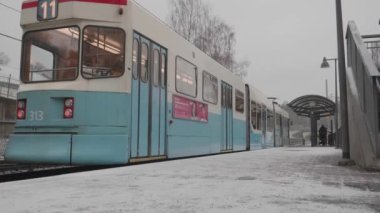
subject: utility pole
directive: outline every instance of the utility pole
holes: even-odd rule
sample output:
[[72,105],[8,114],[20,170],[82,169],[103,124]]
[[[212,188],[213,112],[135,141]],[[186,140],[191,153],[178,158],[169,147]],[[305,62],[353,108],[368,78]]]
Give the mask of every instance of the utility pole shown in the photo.
[[338,52],[339,72],[340,91],[341,125],[341,135],[340,139],[342,146],[342,152],[343,158],[348,159],[350,158],[349,135],[348,134],[348,123],[347,94],[346,77],[345,56],[344,39],[343,32],[342,9],[341,0],[336,0],[336,11],[337,33]]

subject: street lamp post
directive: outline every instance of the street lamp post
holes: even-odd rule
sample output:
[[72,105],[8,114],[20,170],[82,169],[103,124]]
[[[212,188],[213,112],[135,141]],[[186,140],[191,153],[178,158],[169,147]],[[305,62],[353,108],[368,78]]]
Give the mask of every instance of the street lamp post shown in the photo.
[[275,105],[278,104],[275,100],[277,100],[277,98],[275,97],[269,97],[266,99],[272,100],[273,110],[273,114],[274,112],[273,116],[274,122],[273,133],[274,147],[276,147],[276,116]]
[[321,63],[321,68],[329,68],[330,66],[328,62],[329,61],[334,61],[335,63],[335,116],[335,133],[336,137],[335,144],[336,148],[339,148],[338,128],[338,92],[337,69],[337,65],[338,59],[336,58],[327,59],[325,56],[323,59],[322,65]]
[[340,93],[340,108],[341,122],[342,120],[341,127],[341,137],[340,141],[342,145],[342,150],[343,158],[348,159],[350,158],[349,133],[348,135],[348,107],[347,96],[346,73],[345,54],[344,37],[343,22],[342,11],[342,7],[341,0],[336,0],[336,11],[337,33],[337,41],[339,65],[339,71]]

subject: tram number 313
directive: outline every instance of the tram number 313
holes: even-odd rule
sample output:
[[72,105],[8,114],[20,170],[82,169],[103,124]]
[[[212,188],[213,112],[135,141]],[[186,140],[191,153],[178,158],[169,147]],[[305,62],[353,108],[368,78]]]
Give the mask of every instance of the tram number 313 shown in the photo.
[[44,120],[44,112],[42,111],[29,111],[30,121],[40,121]]
[[58,11],[58,0],[38,0],[38,4],[37,15],[38,20],[42,21],[43,20],[55,19],[57,17]]

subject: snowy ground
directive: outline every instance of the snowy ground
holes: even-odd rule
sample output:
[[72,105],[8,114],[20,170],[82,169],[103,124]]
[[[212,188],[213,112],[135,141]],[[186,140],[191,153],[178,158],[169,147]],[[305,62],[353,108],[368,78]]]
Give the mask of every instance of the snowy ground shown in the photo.
[[259,151],[248,152],[140,165],[99,171],[82,173],[18,182],[0,184],[0,212],[133,212],[171,212],[175,213],[208,212],[263,212],[267,213],[290,212],[321,212],[325,213],[338,212],[351,213],[380,212],[380,173],[369,172],[363,171],[355,167],[340,167],[336,166],[342,152],[333,148],[279,148]]

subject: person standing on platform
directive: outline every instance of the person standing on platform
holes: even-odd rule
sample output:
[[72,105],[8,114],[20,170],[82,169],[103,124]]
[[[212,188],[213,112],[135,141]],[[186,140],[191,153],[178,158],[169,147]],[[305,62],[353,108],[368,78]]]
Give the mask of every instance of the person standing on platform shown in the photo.
[[327,137],[326,139],[327,133],[327,128],[323,125],[322,125],[319,130],[319,138],[320,142],[319,144],[323,146],[325,146],[327,141],[326,142]]

